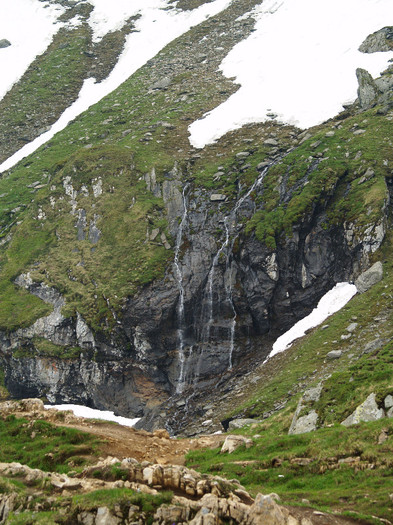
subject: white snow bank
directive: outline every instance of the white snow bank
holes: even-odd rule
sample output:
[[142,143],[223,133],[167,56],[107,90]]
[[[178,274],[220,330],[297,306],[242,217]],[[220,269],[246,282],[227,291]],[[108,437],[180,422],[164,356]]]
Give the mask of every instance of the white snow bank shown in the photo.
[[276,114],[278,121],[292,124],[305,128],[318,124],[336,115],[342,108],[342,104],[354,100],[357,92],[356,68],[361,67],[369,71],[374,78],[387,67],[389,59],[393,56],[393,52],[365,54],[358,51],[358,47],[369,34],[393,23],[393,0],[266,0],[250,14],[257,19],[255,31],[245,40],[236,45],[223,61],[220,67],[226,77],[236,77],[235,82],[241,85],[238,91],[222,104],[189,126],[191,144],[199,149],[215,141],[229,131],[249,123],[269,120],[268,114]]
[[[33,152],[49,140],[58,132],[65,128],[69,122],[117,88],[138,69],[158,53],[161,49],[195,25],[225,9],[231,2],[231,0],[215,0],[192,11],[181,12],[174,9],[163,10],[167,5],[167,0],[133,0],[130,4],[138,7],[134,14],[140,13],[141,17],[136,22],[137,31],[128,35],[124,49],[116,65],[108,77],[102,83],[95,83],[95,79],[90,78],[85,81],[77,99],[61,116],[51,129],[30,143],[26,145],[0,165],[0,173],[10,168],[22,159]],[[112,0],[108,5],[108,10],[114,6],[123,0]],[[99,4],[99,0],[90,0],[95,3]],[[131,13],[129,9],[127,16]]]
[[58,405],[43,405],[47,409],[56,409],[61,411],[70,410],[78,417],[82,417],[90,419],[97,419],[116,422],[124,426],[132,427],[138,422],[140,418],[131,419],[120,416],[115,416],[113,412],[109,411],[102,411],[94,409],[79,405],[67,404],[62,404]]
[[64,8],[57,5],[47,5],[37,0],[0,0],[0,39],[6,39],[11,42],[11,46],[0,50],[0,99],[2,99],[8,90],[19,80],[36,57],[45,51],[62,24],[56,23],[57,18],[64,12]]
[[357,292],[356,286],[345,282],[336,284],[334,288],[325,294],[320,300],[316,308],[307,316],[298,322],[289,330],[277,339],[273,346],[272,350],[267,358],[265,362],[273,356],[287,349],[294,340],[305,335],[306,331],[321,324],[327,317],[340,310]]

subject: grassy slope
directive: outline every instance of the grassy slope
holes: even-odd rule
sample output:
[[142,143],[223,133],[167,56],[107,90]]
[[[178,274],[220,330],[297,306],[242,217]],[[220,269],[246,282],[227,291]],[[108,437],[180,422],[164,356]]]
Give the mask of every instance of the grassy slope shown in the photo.
[[55,426],[43,420],[32,421],[14,416],[8,416],[4,419],[0,419],[0,462],[7,462],[16,461],[34,468],[50,471],[65,473],[78,466],[84,465],[87,459],[96,455],[98,440],[94,437],[84,432],[69,428]]

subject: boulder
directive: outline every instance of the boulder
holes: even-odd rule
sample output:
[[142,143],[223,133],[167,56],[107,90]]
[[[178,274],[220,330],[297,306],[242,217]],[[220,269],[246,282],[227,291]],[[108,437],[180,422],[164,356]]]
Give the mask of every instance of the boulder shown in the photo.
[[258,494],[253,505],[251,507],[249,513],[249,518],[247,523],[254,525],[286,525],[286,518],[283,511],[271,497]]
[[382,264],[379,260],[367,270],[360,275],[355,281],[355,285],[359,293],[364,293],[374,285],[382,280],[383,274],[383,268]]
[[156,82],[150,86],[150,90],[159,90],[168,88],[172,81],[171,78],[167,77],[165,77],[160,80]]
[[228,452],[229,454],[236,450],[238,448],[244,445],[245,445],[247,449],[251,447],[253,443],[251,439],[244,437],[246,436],[236,435],[229,435],[225,440],[221,449],[221,453],[223,453]]
[[345,426],[349,426],[363,422],[367,422],[379,420],[385,416],[385,413],[383,409],[379,409],[375,399],[375,394],[371,393],[363,403],[357,407],[355,411],[343,421],[341,424]]
[[327,355],[326,358],[330,360],[338,359],[342,357],[342,351],[340,350],[332,350],[334,351],[330,351]]
[[10,46],[11,46],[11,42],[10,42],[6,39],[0,39],[0,49],[2,48],[6,48]]
[[393,407],[393,396],[389,394],[385,397],[384,402],[385,409],[387,409],[387,410]]

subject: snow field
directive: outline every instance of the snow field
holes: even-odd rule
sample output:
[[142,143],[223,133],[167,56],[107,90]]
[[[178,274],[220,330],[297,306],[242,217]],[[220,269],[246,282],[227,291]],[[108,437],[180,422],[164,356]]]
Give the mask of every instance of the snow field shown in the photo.
[[128,35],[124,49],[116,65],[108,77],[102,83],[96,83],[94,77],[85,80],[78,98],[61,116],[51,129],[23,147],[0,165],[0,173],[12,167],[22,159],[35,151],[42,145],[48,141],[58,132],[65,128],[69,122],[117,88],[138,69],[157,54],[161,49],[195,25],[225,9],[232,0],[216,0],[191,11],[182,12],[175,9],[164,10],[167,5],[167,0],[116,0],[109,2],[105,0],[88,0],[100,10],[92,12],[92,24],[95,30],[95,37],[99,38],[105,31],[117,27],[122,16],[141,15],[135,23],[137,31]]
[[56,23],[57,19],[65,10],[60,6],[46,5],[37,0],[0,0],[0,39],[8,39],[12,45],[0,50],[0,101],[13,85],[19,80],[36,57],[44,52],[51,42],[53,37],[63,24]]
[[349,283],[343,282],[335,285],[335,287],[325,294],[320,300],[316,308],[307,316],[299,321],[289,330],[278,338],[273,345],[272,350],[265,361],[277,354],[283,352],[292,344],[294,340],[305,335],[306,331],[321,324],[329,316],[343,308],[347,303],[357,292],[356,286]]
[[116,422],[124,426],[132,427],[138,422],[140,418],[136,418],[132,419],[119,416],[115,416],[113,412],[109,411],[102,411],[94,409],[89,408],[84,406],[71,404],[61,404],[57,405],[43,405],[47,409],[56,409],[60,411],[65,411],[69,410],[73,412],[75,416],[80,417],[91,419],[97,419]]
[[241,86],[229,99],[189,127],[191,144],[198,149],[215,141],[229,131],[239,128],[248,123],[270,120],[267,114],[277,114],[277,121],[307,128],[320,123],[334,116],[342,110],[342,104],[353,101],[357,94],[356,67],[367,69],[373,77],[378,77],[387,66],[393,52],[366,54],[357,51],[360,45],[369,34],[393,23],[393,4],[392,0],[275,0],[266,0],[250,13],[257,20],[254,32],[246,39],[236,45],[223,61],[220,68],[227,78],[236,77],[235,82]]

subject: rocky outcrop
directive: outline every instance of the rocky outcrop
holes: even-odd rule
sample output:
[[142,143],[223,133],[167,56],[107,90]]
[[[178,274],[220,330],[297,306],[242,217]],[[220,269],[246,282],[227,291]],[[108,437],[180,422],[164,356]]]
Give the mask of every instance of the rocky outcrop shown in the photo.
[[379,78],[374,80],[368,71],[367,71],[359,67],[356,71],[359,86],[358,89],[358,99],[361,109],[369,109],[377,104],[390,105],[390,101],[393,87],[393,79],[392,72],[389,70]]
[[[91,506],[87,511],[73,505],[68,497],[76,490],[80,493],[88,493],[98,489],[130,488],[140,493],[157,494],[160,489],[171,489],[177,492],[170,504],[162,505],[155,511],[152,522],[158,525],[170,525],[181,522],[197,525],[214,525],[228,522],[246,525],[299,525],[299,521],[285,508],[278,505],[275,500],[278,496],[257,494],[255,501],[235,479],[230,482],[218,477],[204,476],[183,467],[141,464],[131,458],[126,459],[121,462],[116,458],[108,458],[91,467],[86,468],[80,477],[72,478],[63,474],[50,473],[28,467],[19,463],[0,463],[0,475],[18,479],[30,484],[36,483],[45,479],[47,488],[52,490],[51,501],[51,508],[57,508],[56,496],[62,496],[62,515],[68,517],[73,523],[90,524],[121,524],[146,523],[147,515],[142,513],[140,507],[130,502],[110,508],[103,505]],[[0,495],[0,523],[5,523],[10,512],[17,509],[19,513],[29,507],[31,499],[13,493]],[[105,473],[114,465],[122,471],[125,481],[103,481]],[[87,477],[94,472],[94,477]]]
[[359,47],[359,51],[366,53],[385,52],[393,50],[393,26],[387,26],[375,32],[367,37]]

